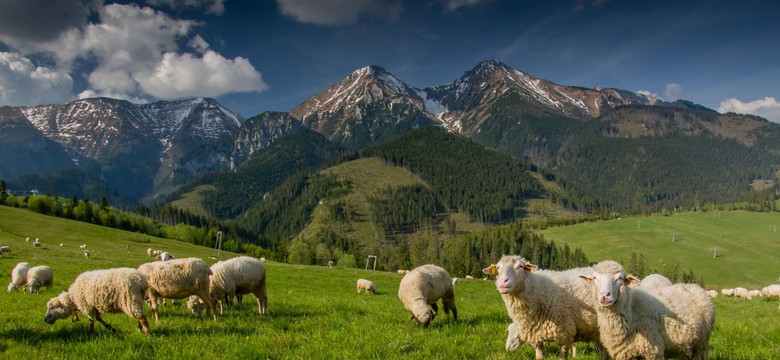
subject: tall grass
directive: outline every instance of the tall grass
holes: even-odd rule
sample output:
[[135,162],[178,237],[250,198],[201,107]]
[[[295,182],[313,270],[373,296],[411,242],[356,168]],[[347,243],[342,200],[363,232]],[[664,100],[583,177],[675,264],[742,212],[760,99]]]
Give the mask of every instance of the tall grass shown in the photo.
[[[0,207],[0,245],[13,245],[12,255],[4,254],[0,260],[3,281],[8,281],[8,271],[19,261],[49,265],[55,270],[55,286],[38,294],[0,292],[0,358],[17,359],[264,359],[363,359],[531,359],[534,351],[528,344],[513,353],[504,352],[505,330],[509,320],[502,301],[492,281],[462,280],[455,287],[459,321],[440,313],[427,329],[417,328],[396,296],[401,275],[355,269],[302,266],[267,262],[269,305],[267,315],[259,315],[253,296],[246,296],[233,315],[228,311],[215,322],[208,318],[194,318],[181,301],[162,309],[160,322],[150,321],[152,334],[147,337],[137,332],[135,321],[122,314],[108,314],[103,318],[119,330],[113,334],[96,323],[94,333],[88,333],[86,317],[82,315],[80,323],[61,320],[50,326],[43,322],[46,301],[66,288],[78,273],[89,269],[125,266],[135,267],[151,259],[144,253],[147,245],[128,241],[138,235],[65,220],[52,218],[21,210]],[[718,297],[716,304],[716,324],[710,344],[712,359],[780,359],[780,310],[776,299],[742,300]],[[178,257],[197,256],[213,264],[215,251],[169,240],[150,238],[149,247],[166,249]],[[373,280],[379,292],[375,295],[357,294],[354,283],[359,277]],[[40,237],[46,247],[35,250],[21,235],[29,233]],[[581,344],[580,359],[598,359],[591,344]],[[85,242],[97,255],[92,259],[83,259],[77,246]],[[551,343],[545,347],[547,359],[557,359],[557,349]],[[236,255],[221,253],[221,259]]]

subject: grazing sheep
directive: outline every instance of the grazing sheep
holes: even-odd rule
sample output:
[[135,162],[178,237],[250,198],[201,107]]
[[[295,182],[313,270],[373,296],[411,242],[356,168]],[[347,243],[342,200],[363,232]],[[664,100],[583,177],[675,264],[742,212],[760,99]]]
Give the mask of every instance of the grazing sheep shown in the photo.
[[152,256],[153,250],[152,248],[147,248],[147,251],[146,252],[148,256]]
[[639,287],[646,290],[655,289],[663,287],[672,285],[672,282],[666,277],[662,275],[658,274],[651,274],[642,279],[640,283],[639,282]]
[[741,287],[738,287],[733,289],[734,291],[733,296],[739,298],[750,300],[752,299],[752,296],[749,291],[745,288]]
[[154,250],[153,249],[152,254],[156,256],[161,254],[164,251],[160,250]]
[[765,296],[769,296],[780,297],[780,285],[774,284],[766,287],[762,289],[762,295]]
[[519,333],[516,324],[513,322],[508,325],[507,330],[507,338],[505,346],[505,351],[509,352],[513,351],[520,347],[524,343],[519,337]]
[[718,292],[715,290],[708,290],[707,293],[710,298],[716,298],[718,296]]
[[9,246],[0,246],[0,254],[5,253],[11,253],[11,247]]
[[12,269],[11,274],[11,281],[8,286],[7,290],[9,293],[20,288],[25,289],[24,286],[27,281],[27,274],[30,267],[29,263],[25,262],[20,262]]
[[161,261],[168,261],[175,258],[174,257],[174,256],[167,252],[162,252],[156,256],[156,260]]
[[88,244],[83,244],[79,246],[79,248],[84,249],[86,249],[87,245]]
[[469,275],[466,275],[465,278],[467,280],[472,280],[474,279],[473,276]]
[[452,277],[452,284],[453,286],[457,284],[459,280],[459,278],[458,277],[454,277],[453,279]]
[[266,261],[265,257],[261,257],[260,260],[261,262],[265,262]]
[[42,243],[41,245],[41,242],[37,241],[39,240],[37,239],[31,244],[35,247],[41,247]]
[[[220,314],[223,313],[222,301],[228,304],[233,312],[233,298],[245,294],[254,294],[257,300],[258,311],[261,315],[266,313],[267,309],[266,269],[262,262],[250,256],[241,256],[218,262],[211,266],[212,274],[209,289],[211,298],[215,301],[220,301]],[[199,317],[204,304],[191,296],[187,306]]]
[[130,317],[138,320],[138,329],[146,335],[150,332],[147,319],[144,314],[143,309],[144,297],[148,287],[147,281],[143,274],[134,269],[128,268],[116,268],[118,269],[95,270],[82,273],[76,278],[66,291],[48,301],[46,314],[44,319],[45,323],[52,325],[55,321],[72,316],[73,322],[78,320],[77,309],[89,317],[89,330],[94,332],[94,319],[103,324],[108,330],[117,331],[102,319],[101,315],[105,313],[118,312],[123,312]]
[[26,242],[30,242],[30,237],[26,237],[25,241],[26,239]]
[[374,294],[376,291],[374,283],[372,281],[364,279],[363,280],[362,278],[357,280],[356,285],[357,293],[361,293],[361,290],[364,290],[366,294]]
[[399,285],[398,296],[404,305],[406,309],[412,313],[412,319],[420,326],[426,328],[438,313],[438,309],[437,300],[442,299],[445,314],[449,314],[451,309],[454,320],[457,320],[457,310],[455,304],[455,297],[450,276],[442,267],[430,264],[420,266],[412,270],[403,277]]
[[209,278],[212,274],[212,270],[203,260],[195,258],[173,259],[175,260],[145,263],[138,267],[138,271],[145,275],[149,284],[147,295],[155,321],[159,321],[157,306],[158,298],[177,299],[185,298],[191,295],[196,295],[203,301],[216,321],[217,317],[209,291]]
[[88,250],[84,250],[83,255],[86,258],[90,258],[90,252]]
[[44,287],[51,288],[53,284],[53,273],[50,267],[46,266],[36,266],[30,268],[27,273],[27,278],[26,282],[30,293],[40,293],[40,288]]
[[734,289],[732,288],[725,288],[721,290],[721,294],[725,297],[730,297],[734,296]]
[[397,274],[404,275],[409,271],[407,270],[399,269],[398,271],[397,269]]
[[627,286],[631,279],[620,264],[614,261],[603,261],[593,267],[592,276],[582,276],[587,282],[592,283],[592,296],[597,304],[598,321],[601,342],[608,350],[610,355],[618,360],[640,357],[647,359],[661,359],[680,356],[686,359],[707,359],[709,339],[715,318],[714,307],[711,299],[700,286],[693,284],[678,284],[648,291]]
[[331,260],[329,260],[327,264],[329,268],[333,268],[334,264],[335,263]]
[[[519,256],[503,256],[497,263],[483,270],[485,274],[496,275],[496,288],[502,296],[508,313],[516,327],[519,339],[534,346],[536,359],[544,359],[543,342],[554,341],[560,346],[560,359],[567,359],[570,348],[576,357],[576,341],[583,340],[594,341],[598,344],[599,335],[596,312],[590,303],[590,288],[578,277],[593,272],[588,268],[578,268],[561,272],[545,270],[537,271],[537,267]],[[600,358],[606,359],[606,352],[599,347]]]
[[750,290],[749,293],[750,296],[753,297],[761,297],[763,295],[761,291],[759,290]]

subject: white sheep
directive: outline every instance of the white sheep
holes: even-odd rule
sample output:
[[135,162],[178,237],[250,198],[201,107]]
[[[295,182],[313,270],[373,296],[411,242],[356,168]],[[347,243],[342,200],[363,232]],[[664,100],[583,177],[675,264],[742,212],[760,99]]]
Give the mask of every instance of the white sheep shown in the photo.
[[465,278],[467,280],[472,280],[474,279],[473,276],[469,275],[466,275]]
[[718,296],[718,292],[715,290],[708,290],[707,293],[710,298],[716,298]]
[[508,325],[507,330],[507,338],[505,346],[505,351],[509,352],[513,351],[520,347],[524,342],[520,339],[518,330],[516,324],[513,322]]
[[138,267],[138,271],[145,275],[149,284],[147,296],[155,321],[159,321],[157,306],[158,298],[177,299],[185,298],[191,295],[197,295],[204,303],[216,321],[217,317],[209,291],[209,278],[212,274],[212,270],[203,260],[195,258],[184,258],[167,261],[161,261],[146,263]]
[[20,288],[24,289],[24,285],[26,284],[27,280],[27,273],[31,266],[26,262],[20,262],[12,269],[11,274],[11,281],[8,286],[7,290],[9,293]]
[[763,295],[761,291],[762,290],[749,290],[749,295],[752,297],[761,297]]
[[36,238],[36,240],[31,244],[35,247],[41,247],[42,243]]
[[261,262],[265,262],[266,260],[266,258],[265,257],[261,257],[260,260]]
[[79,248],[84,249],[86,249],[87,245],[88,244],[83,244],[79,246]]
[[86,258],[90,258],[90,254],[89,250],[84,250],[83,255]]
[[146,252],[148,256],[152,256],[152,254],[154,250],[151,248],[147,248],[147,251]]
[[[586,340],[598,343],[599,335],[596,312],[590,303],[590,288],[578,277],[593,272],[588,268],[577,268],[561,272],[545,270],[537,270],[537,266],[532,264],[519,256],[503,256],[497,263],[483,270],[485,274],[496,275],[496,288],[502,296],[509,315],[516,327],[519,339],[534,346],[536,359],[544,359],[543,342],[554,341],[560,346],[560,359],[567,359],[571,348],[572,355],[576,356],[576,340]],[[599,347],[600,359],[606,359],[606,352]]]
[[11,253],[11,247],[9,246],[0,246],[0,254],[5,253]]
[[776,284],[774,284],[766,287],[762,289],[762,292],[763,296],[771,297],[772,296],[776,297],[780,297],[780,285]]
[[[233,298],[245,294],[254,294],[257,300],[259,314],[266,314],[267,307],[266,269],[262,262],[250,256],[240,256],[227,260],[218,262],[211,266],[212,275],[210,279],[209,291],[212,299],[220,302],[220,314],[223,314],[222,300],[229,305],[233,312]],[[196,316],[200,316],[204,304],[191,296],[188,302],[188,306]]]
[[749,291],[745,288],[741,287],[736,287],[738,288],[734,288],[733,296],[739,298],[750,300],[752,299],[752,296]]
[[707,359],[709,340],[715,318],[714,305],[704,289],[695,284],[677,284],[648,291],[627,286],[631,279],[620,264],[614,261],[603,261],[593,267],[593,275],[581,277],[592,284],[592,297],[596,304],[601,341],[612,357],[618,360],[640,357],[647,359],[663,359],[669,357],[683,357],[687,359]]
[[334,264],[334,261],[330,260],[329,260],[327,264],[329,268],[333,268]]
[[725,297],[730,297],[734,296],[734,289],[732,288],[725,288],[721,290],[721,294]]
[[438,313],[438,309],[437,300],[442,299],[445,314],[449,314],[451,309],[454,320],[457,320],[457,310],[455,304],[455,297],[450,276],[447,271],[440,267],[435,265],[428,264],[420,266],[412,270],[403,277],[399,285],[398,296],[404,305],[406,309],[412,313],[412,318],[417,324],[425,329]]
[[458,277],[454,277],[453,279],[452,277],[452,284],[453,286],[457,284],[459,280],[459,278]]
[[398,269],[397,272],[397,274],[404,275],[408,272],[408,270]]
[[26,284],[31,294],[32,293],[39,293],[40,289],[43,287],[51,288],[53,284],[53,272],[51,268],[47,266],[41,265],[43,266],[35,266],[30,268],[27,273],[27,277]]
[[167,252],[162,252],[156,256],[156,260],[161,261],[168,261],[175,258],[174,257],[174,256]]
[[30,242],[30,237],[26,237],[25,241],[28,242]]
[[361,278],[356,281],[356,287],[357,293],[361,293],[361,290],[364,290],[366,294],[374,294],[376,291],[374,283],[372,281],[364,279]]
[[105,313],[118,312],[123,312],[130,317],[138,320],[138,327],[146,336],[150,332],[148,322],[143,310],[144,299],[148,286],[145,276],[136,270],[129,268],[116,268],[118,269],[95,270],[82,273],[76,278],[66,291],[48,301],[44,321],[51,326],[56,320],[72,317],[73,321],[78,321],[77,311],[84,313],[89,318],[89,330],[94,332],[94,320],[98,321],[108,329],[115,332],[114,328],[103,320],[101,315]]
[[673,283],[666,277],[662,275],[658,274],[651,274],[642,279],[640,283],[639,282],[639,287],[646,290],[655,289],[663,287],[672,285]]

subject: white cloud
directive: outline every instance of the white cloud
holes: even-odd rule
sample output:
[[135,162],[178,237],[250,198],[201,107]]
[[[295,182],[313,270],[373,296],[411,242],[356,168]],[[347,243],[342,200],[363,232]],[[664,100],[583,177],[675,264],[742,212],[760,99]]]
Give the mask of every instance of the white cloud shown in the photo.
[[731,112],[737,113],[758,115],[776,123],[780,123],[780,103],[773,97],[764,97],[763,99],[759,99],[748,102],[743,102],[735,98],[731,98],[721,101],[721,102],[717,110],[722,113]]
[[456,10],[461,7],[475,6],[486,2],[491,0],[441,0],[441,1],[446,9],[452,11]]
[[201,59],[189,54],[166,53],[161,61],[151,72],[143,74],[136,74],[135,78],[139,83],[144,92],[158,98],[166,98],[200,96],[215,97],[229,92],[242,91],[261,91],[267,89],[267,85],[262,81],[261,76],[254,68],[247,59],[240,57],[230,60],[225,58],[211,50],[207,50]]
[[0,52],[0,105],[30,105],[44,103],[53,103],[65,101],[72,97],[73,80],[69,74],[60,72],[47,67],[35,66],[31,60],[18,53],[8,52]]
[[194,8],[205,9],[207,13],[210,13],[218,15],[223,15],[225,8],[224,4],[226,0],[147,0],[146,3],[155,6],[167,6],[174,10],[178,10],[184,8]]
[[348,25],[354,23],[361,14],[369,14],[373,16],[390,20],[397,20],[403,10],[403,3],[399,0],[276,0],[281,13],[300,22],[326,26]]
[[648,90],[638,90],[637,93],[640,94],[648,96],[650,96],[658,98],[658,95]]
[[[209,45],[200,35],[191,33],[200,23],[189,20],[174,19],[160,11],[134,5],[109,4],[99,10],[99,22],[65,30],[56,40],[36,43],[27,49],[56,61],[57,74],[77,73],[84,74],[89,85],[79,93],[79,97],[106,96],[137,101],[202,96],[214,97],[236,92],[264,91],[267,87],[260,74],[245,57],[228,59],[210,49]],[[178,45],[188,38],[189,51],[182,51]],[[61,102],[61,97],[57,97],[43,102]],[[74,68],[75,64],[82,66],[89,63],[89,68]],[[15,85],[9,82],[4,88],[13,89]],[[67,91],[72,92],[72,79],[68,76],[70,87]]]
[[101,7],[103,0],[17,0],[15,1],[4,1],[0,2],[0,40],[4,43],[17,49],[23,49],[34,48],[36,44],[57,39],[63,32],[86,24],[89,15]]
[[681,85],[676,83],[670,83],[665,86],[664,92],[665,100],[670,101],[674,101],[679,99],[683,99],[689,97],[684,91]]

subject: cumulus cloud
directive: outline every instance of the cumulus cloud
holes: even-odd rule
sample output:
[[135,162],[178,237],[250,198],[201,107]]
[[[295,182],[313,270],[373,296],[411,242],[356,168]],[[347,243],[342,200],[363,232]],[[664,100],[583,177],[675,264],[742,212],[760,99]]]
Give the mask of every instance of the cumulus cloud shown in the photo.
[[[78,97],[105,96],[136,101],[202,96],[214,97],[235,92],[264,91],[267,87],[260,74],[246,58],[227,59],[209,48],[209,44],[198,34],[191,34],[201,23],[189,20],[174,19],[161,11],[135,5],[109,4],[99,10],[99,21],[63,31],[56,40],[37,43],[34,48],[36,52],[56,61],[56,73],[84,73],[89,86],[78,93]],[[182,40],[186,41],[190,50],[184,51],[178,47]],[[12,89],[14,83],[8,78],[1,85]],[[68,91],[72,92],[72,79],[68,76],[70,87]],[[79,68],[85,64],[89,64],[89,68]],[[60,100],[47,100],[53,103]]]
[[683,88],[680,84],[674,83],[670,83],[665,86],[664,93],[665,99],[668,101],[674,101],[680,99],[688,98],[687,93],[684,92]]
[[18,49],[27,49],[39,43],[56,40],[63,32],[86,24],[89,16],[91,14],[102,6],[102,0],[8,0],[0,2],[3,11],[0,11],[0,41]]
[[0,52],[0,105],[30,105],[48,102],[52,103],[66,101],[72,97],[71,93],[73,84],[73,80],[69,74],[59,72],[50,68],[34,65],[30,59],[18,53],[8,52]]
[[327,26],[349,25],[357,21],[358,17],[363,14],[369,14],[373,16],[390,20],[397,20],[403,10],[402,0],[276,0],[281,13],[299,22]]
[[223,14],[225,9],[225,0],[147,0],[146,3],[153,6],[167,6],[174,10],[178,10],[184,8],[190,8],[203,9],[208,13],[219,15]]
[[731,98],[721,101],[721,102],[717,110],[722,113],[731,112],[737,113],[758,115],[776,123],[780,123],[780,103],[773,97],[764,97],[763,99],[759,99],[748,102],[743,102],[735,98]]

